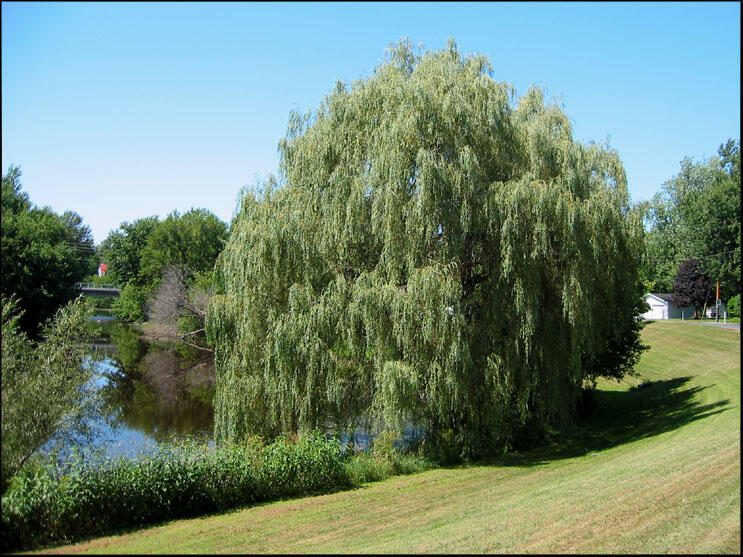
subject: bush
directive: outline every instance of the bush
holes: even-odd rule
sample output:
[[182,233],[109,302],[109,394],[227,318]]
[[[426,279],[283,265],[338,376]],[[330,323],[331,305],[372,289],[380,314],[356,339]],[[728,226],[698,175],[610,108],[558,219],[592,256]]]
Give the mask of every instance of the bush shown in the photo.
[[60,442],[86,433],[86,420],[94,409],[94,396],[90,391],[89,382],[92,376],[92,369],[83,363],[85,347],[81,339],[84,338],[87,313],[81,298],[62,307],[43,327],[39,341],[32,341],[19,325],[21,313],[17,299],[2,298],[2,371],[1,375],[2,407],[2,432],[0,478],[0,489],[4,492],[12,476],[24,467],[43,444],[56,436]]
[[397,431],[391,430],[383,430],[374,440],[372,450],[375,457],[383,460],[392,461],[398,453],[395,448],[395,444],[399,439],[399,435]]
[[726,305],[729,318],[730,317],[740,317],[740,294],[737,295],[729,299]]
[[262,501],[321,492],[349,485],[340,445],[316,432],[292,443],[282,437],[265,447],[258,437],[241,446],[209,447],[191,442],[166,445],[136,461],[98,457],[86,459],[77,454],[61,463],[51,458],[45,467],[35,473],[19,473],[2,499],[2,550],[28,548],[44,544],[74,541],[83,537],[99,535],[119,529],[224,510]]
[[416,454],[390,449],[382,457],[371,452],[344,453],[339,443],[316,432],[303,437],[294,442],[282,436],[266,446],[259,437],[252,437],[243,445],[211,447],[193,442],[163,444],[157,450],[134,461],[97,455],[84,457],[77,451],[61,462],[52,454],[44,466],[16,474],[2,502],[2,526],[0,531],[3,551],[31,548],[54,543],[68,543],[82,538],[102,535],[123,529],[226,510],[259,502],[319,493],[430,469],[436,465]]
[[432,461],[414,452],[404,453],[397,449],[384,450],[380,452],[376,442],[371,452],[360,451],[346,460],[344,467],[348,480],[352,485],[357,486],[369,482],[380,481],[396,475],[405,475],[431,469],[437,466]]
[[351,484],[358,486],[364,483],[384,480],[393,475],[392,463],[385,459],[381,459],[368,452],[360,451],[346,461],[345,468],[348,477]]
[[149,290],[143,287],[136,286],[132,284],[128,284],[121,289],[119,296],[112,305],[112,309],[116,316],[123,320],[141,322],[145,320],[144,310]]

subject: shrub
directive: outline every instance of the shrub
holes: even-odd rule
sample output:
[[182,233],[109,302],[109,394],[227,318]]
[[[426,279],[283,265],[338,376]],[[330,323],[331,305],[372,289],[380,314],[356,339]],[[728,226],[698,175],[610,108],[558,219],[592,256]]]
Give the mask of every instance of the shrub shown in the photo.
[[34,342],[19,326],[21,315],[16,298],[2,299],[2,374],[0,383],[2,387],[2,430],[0,484],[3,493],[11,477],[24,467],[43,444],[53,437],[68,440],[86,432],[85,421],[92,409],[93,397],[87,388],[93,371],[83,363],[84,345],[80,340],[84,336],[87,312],[80,298],[64,306],[44,325],[40,339]]
[[53,543],[68,543],[84,537],[101,535],[121,529],[226,510],[259,502],[323,492],[430,469],[436,465],[420,455],[391,448],[382,457],[371,452],[344,454],[338,442],[316,432],[292,441],[283,436],[266,446],[259,437],[249,438],[245,444],[215,447],[189,442],[165,444],[136,461],[74,452],[66,460],[59,460],[52,454],[43,466],[23,471],[15,476],[2,502],[1,550],[26,549]]
[[740,294],[737,295],[729,299],[726,305],[729,318],[730,317],[740,317]]
[[375,457],[392,462],[398,452],[395,449],[395,443],[400,437],[397,431],[391,430],[383,430],[374,440],[372,451]]
[[136,286],[132,284],[128,284],[121,289],[119,296],[112,304],[113,311],[117,317],[124,320],[142,322],[145,318],[144,309],[149,291],[147,288]]
[[345,465],[345,469],[348,477],[351,484],[358,486],[364,483],[378,481],[385,479],[393,475],[392,463],[384,459],[380,459],[368,452],[360,451],[348,459]]
[[77,453],[61,463],[51,458],[45,467],[35,473],[19,473],[2,499],[2,550],[26,548],[54,542],[70,542],[82,537],[99,535],[119,529],[224,510],[257,502],[330,490],[349,485],[339,444],[315,432],[293,443],[282,437],[265,447],[259,438],[252,438],[243,445],[214,448],[192,442],[166,445],[138,460],[112,459],[101,456],[84,458]]
[[[380,481],[396,475],[406,475],[434,468],[436,464],[427,458],[422,456],[416,452],[403,452],[399,449],[393,448],[392,443],[387,444],[384,450],[379,451],[379,437],[372,451],[360,451],[349,457],[344,464],[345,471],[349,482],[356,486],[369,482]],[[393,441],[395,436],[389,436]]]

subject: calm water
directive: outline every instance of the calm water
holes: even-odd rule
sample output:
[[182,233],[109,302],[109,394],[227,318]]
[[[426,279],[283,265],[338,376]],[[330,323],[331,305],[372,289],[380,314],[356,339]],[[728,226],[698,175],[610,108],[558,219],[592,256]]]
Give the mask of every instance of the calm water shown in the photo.
[[[212,354],[181,343],[146,341],[131,327],[110,317],[97,316],[89,323],[96,340],[89,346],[88,363],[94,367],[94,390],[99,396],[100,410],[90,422],[92,434],[88,440],[77,439],[73,445],[85,450],[93,449],[102,451],[109,456],[134,458],[157,447],[158,442],[174,439],[197,438],[211,443],[213,436],[213,401],[215,389],[215,368]],[[367,448],[375,435],[359,427],[354,434],[354,442],[358,448]],[[410,427],[403,433],[406,439],[418,436],[421,432]],[[50,450],[54,445],[53,440],[41,450]],[[61,448],[70,449],[70,443],[66,442]],[[344,434],[342,441],[348,440]]]
[[180,343],[158,342],[146,342],[128,325],[110,318],[100,317],[91,321],[91,328],[96,336],[87,356],[89,365],[93,365],[95,389],[100,396],[100,412],[90,421],[92,436],[90,440],[76,442],[83,449],[102,449],[110,456],[134,457],[155,447],[158,442],[174,438],[197,437],[211,441],[213,432],[214,362],[211,354]]

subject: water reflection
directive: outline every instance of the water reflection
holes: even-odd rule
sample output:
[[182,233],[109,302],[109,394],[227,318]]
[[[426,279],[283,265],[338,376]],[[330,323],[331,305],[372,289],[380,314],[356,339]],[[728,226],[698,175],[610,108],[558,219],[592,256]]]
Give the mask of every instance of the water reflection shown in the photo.
[[[212,442],[214,421],[213,404],[215,389],[215,368],[212,354],[177,342],[147,342],[138,332],[125,323],[106,318],[90,320],[89,331],[93,338],[88,353],[89,362],[95,367],[96,404],[99,410],[90,426],[93,431],[92,440],[87,442],[79,441],[76,446],[84,450],[99,450],[112,457],[122,456],[134,458],[155,448],[159,442],[176,438],[195,437]],[[368,449],[374,437],[372,430],[379,431],[384,428],[384,423],[373,428],[368,417],[366,423],[355,430],[353,439],[356,449]],[[403,433],[403,444],[421,435],[422,431],[409,424]],[[71,447],[65,444],[61,447],[52,440],[43,450],[62,448],[65,454]],[[350,441],[345,433],[341,438],[343,443]],[[327,424],[327,432],[332,434],[331,424]]]
[[135,330],[125,324],[116,321],[91,323],[91,332],[96,336],[90,350],[90,357],[96,366],[98,391],[101,399],[101,417],[95,442],[97,447],[105,447],[108,454],[133,456],[154,446],[154,442],[167,440],[176,437],[194,436],[211,439],[213,429],[214,363],[212,355],[180,343],[145,342]]

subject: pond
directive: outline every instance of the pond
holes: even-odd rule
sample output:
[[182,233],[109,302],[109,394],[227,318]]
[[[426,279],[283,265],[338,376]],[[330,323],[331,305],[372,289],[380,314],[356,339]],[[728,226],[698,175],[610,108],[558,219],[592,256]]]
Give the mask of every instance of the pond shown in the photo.
[[[99,449],[112,457],[122,456],[133,458],[154,448],[162,441],[192,437],[211,442],[213,431],[213,407],[215,372],[212,354],[177,342],[145,341],[140,333],[127,324],[109,317],[97,316],[91,319],[90,327],[95,339],[89,347],[86,363],[94,368],[94,389],[100,395],[99,412],[88,423],[91,429],[90,439],[75,441],[81,449]],[[48,443],[46,449],[51,448],[54,443]]]

